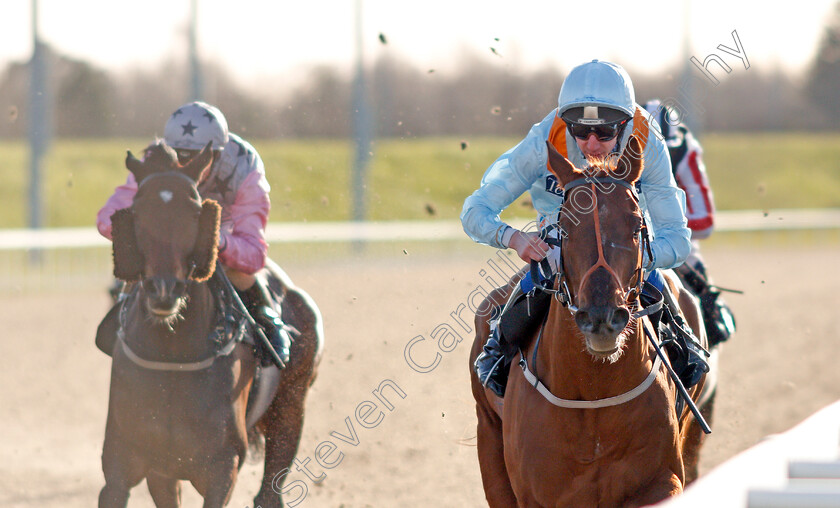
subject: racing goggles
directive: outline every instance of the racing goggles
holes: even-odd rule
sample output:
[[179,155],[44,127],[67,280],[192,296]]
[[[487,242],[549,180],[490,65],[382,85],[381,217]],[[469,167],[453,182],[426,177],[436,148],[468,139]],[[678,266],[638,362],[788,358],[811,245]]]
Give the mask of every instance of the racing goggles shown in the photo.
[[598,140],[604,142],[614,139],[622,130],[630,118],[614,122],[597,124],[587,124],[567,121],[567,129],[571,135],[578,139],[587,140],[590,134],[594,133]]

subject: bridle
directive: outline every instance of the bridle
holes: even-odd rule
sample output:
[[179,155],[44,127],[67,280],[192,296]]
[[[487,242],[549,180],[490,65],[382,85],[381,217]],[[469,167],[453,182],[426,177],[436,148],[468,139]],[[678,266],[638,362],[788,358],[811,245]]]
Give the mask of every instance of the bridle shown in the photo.
[[[662,348],[647,325],[642,321],[643,332],[655,350],[653,364],[646,378],[634,388],[618,396],[594,400],[566,400],[554,396],[546,386],[540,382],[535,371],[538,348],[544,327],[540,328],[533,351],[534,373],[529,368],[524,353],[520,350],[519,363],[525,378],[546,400],[558,407],[582,409],[592,409],[619,405],[634,399],[650,387],[656,377],[661,365],[665,366],[679,393],[690,409],[701,428],[707,435],[711,429],[672,367]],[[561,248],[557,274],[552,275],[550,263],[545,259],[539,262],[531,261],[531,277],[535,287],[554,295],[558,300],[574,314],[578,312],[567,284],[562,253],[562,239],[565,233],[559,225],[559,212],[557,222],[542,230],[539,235],[546,243]],[[613,177],[583,177],[572,181],[564,186],[564,193],[567,198],[571,189],[589,184],[593,194],[594,222],[599,259],[585,273],[578,288],[578,295],[587,279],[598,267],[605,268],[621,288],[620,278],[606,260],[604,255],[595,184],[615,184],[627,189],[638,207],[639,199],[635,187],[631,184]],[[624,297],[625,304],[639,306],[639,298],[643,285],[651,285],[644,280],[643,255],[644,250],[652,258],[650,242],[643,214],[639,233],[639,247],[634,281],[627,290]],[[662,309],[663,299],[659,298],[657,302],[632,314],[636,319]],[[548,237],[549,232],[559,230],[558,238]],[[552,289],[554,278],[558,281],[559,289]],[[546,277],[540,276],[541,267]],[[562,212],[562,207],[557,211]]]
[[[143,185],[155,179],[165,177],[175,176],[187,181],[196,195],[199,195],[196,182],[188,176],[178,171],[169,170],[153,173],[146,176],[138,183],[137,190],[139,192]],[[189,262],[187,273],[184,279],[178,279],[176,287],[173,291],[173,295],[178,299],[182,298],[186,295],[190,282],[192,282],[194,273],[197,267],[195,260],[191,258]],[[147,277],[141,276],[139,283],[141,289],[145,290],[144,283]],[[130,208],[132,215],[134,214],[134,205]]]
[[[539,379],[536,372],[537,354],[544,327],[543,325],[538,334],[533,351],[534,372],[530,371],[524,352],[520,350],[519,364],[527,381],[549,402],[558,407],[577,409],[594,409],[615,406],[631,401],[647,390],[656,379],[664,358],[661,354],[654,355],[653,364],[648,374],[642,382],[630,390],[616,396],[593,400],[569,400],[556,397]],[[551,293],[567,308],[575,315],[579,309],[573,303],[573,297],[568,287],[562,254],[562,240],[565,233],[559,225],[560,212],[558,214],[558,222],[542,230],[539,235],[546,243],[560,248],[560,257],[557,274],[551,275],[551,267],[547,259],[531,263],[531,276],[536,288]],[[600,219],[598,212],[595,184],[614,184],[623,187],[629,191],[637,206],[640,202],[635,187],[631,184],[613,177],[583,177],[572,181],[564,186],[564,194],[568,197],[571,189],[589,184],[593,194],[594,221],[598,254],[598,259],[584,274],[578,288],[579,295],[585,282],[597,268],[604,268],[617,283],[619,288],[623,287],[617,274],[604,257]],[[642,224],[639,231],[639,245],[636,269],[634,274],[635,280],[625,292],[624,302],[628,305],[638,304],[638,300],[644,280],[643,252],[646,248],[650,257],[650,244],[646,225],[642,214]],[[634,318],[650,313],[653,307],[634,312]],[[558,238],[547,236],[555,229],[559,230]],[[553,279],[558,281],[559,289],[551,288]],[[540,274],[540,267],[547,276],[543,279]]]
[[[540,231],[540,238],[547,243],[559,249],[559,261],[556,275],[552,273],[551,266],[547,259],[531,262],[531,277],[535,287],[543,291],[554,294],[560,303],[574,314],[580,309],[574,304],[573,296],[568,286],[564,263],[562,243],[565,233],[559,225],[559,219],[563,211],[563,204],[558,211],[558,222],[550,225]],[[597,268],[605,268],[620,289],[624,286],[615,271],[606,260],[604,253],[600,220],[597,203],[596,184],[621,186],[627,190],[638,208],[639,198],[635,186],[615,177],[591,177],[585,176],[572,181],[564,186],[564,194],[568,198],[572,189],[589,184],[593,198],[593,216],[598,255],[597,261],[585,272],[578,286],[576,294],[580,294],[585,283]],[[652,257],[647,227],[642,214],[642,223],[638,233],[639,246],[636,265],[632,282],[623,297],[624,303],[629,306],[636,304],[644,282],[643,252],[647,250],[649,257]],[[558,238],[549,235],[555,230],[559,231]],[[557,289],[553,288],[552,280],[557,280]]]

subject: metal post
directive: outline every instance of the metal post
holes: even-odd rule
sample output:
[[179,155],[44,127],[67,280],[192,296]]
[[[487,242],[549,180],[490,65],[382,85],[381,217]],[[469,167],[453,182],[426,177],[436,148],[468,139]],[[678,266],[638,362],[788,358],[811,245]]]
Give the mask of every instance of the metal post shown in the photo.
[[690,60],[691,56],[691,0],[684,0],[683,5],[683,63],[681,92],[685,97],[685,118],[681,119],[692,131],[695,136],[699,136],[702,128],[702,124],[696,104],[697,96],[692,79],[693,66]]
[[[47,152],[50,134],[49,115],[49,97],[47,86],[46,50],[40,39],[38,29],[38,0],[32,0],[32,16],[33,50],[30,66],[30,88],[29,103],[30,115],[28,127],[28,134],[30,149],[30,176],[28,226],[32,228],[43,228],[43,159]],[[33,251],[31,258],[34,262],[40,260],[40,252]]]
[[202,100],[204,91],[203,88],[203,80],[200,62],[198,56],[197,29],[197,20],[198,0],[191,0],[190,6],[189,39],[189,58],[191,74],[191,96],[188,100]]
[[353,133],[355,152],[353,171],[351,175],[351,183],[353,200],[352,207],[352,220],[362,222],[366,217],[366,201],[367,165],[370,157],[371,143],[369,111],[366,98],[366,89],[364,77],[363,56],[362,27],[361,15],[362,9],[362,0],[356,0],[355,5],[356,64],[353,88],[352,108],[353,120]]

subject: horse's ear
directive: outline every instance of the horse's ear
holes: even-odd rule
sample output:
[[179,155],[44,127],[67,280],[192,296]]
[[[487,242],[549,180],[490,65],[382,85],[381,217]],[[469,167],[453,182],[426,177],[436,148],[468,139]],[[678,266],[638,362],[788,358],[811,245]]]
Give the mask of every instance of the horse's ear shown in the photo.
[[138,184],[143,181],[144,178],[150,174],[150,170],[146,168],[145,164],[134,156],[130,150],[127,153],[125,161],[126,168],[134,175],[135,179]]
[[580,177],[579,172],[567,158],[560,154],[550,141],[546,140],[546,144],[548,153],[548,169],[557,177],[561,187],[570,182]]
[[128,282],[140,280],[143,270],[144,260],[137,244],[133,215],[131,209],[117,210],[111,217],[112,229],[112,242],[114,269],[114,276],[119,279]]
[[221,206],[215,200],[205,199],[202,204],[202,210],[199,218],[198,237],[192,255],[192,260],[195,264],[195,268],[192,279],[201,282],[207,280],[212,276],[215,269],[217,256],[221,210]]
[[614,176],[627,182],[633,184],[640,176],[644,166],[644,159],[641,144],[635,135],[631,135],[614,172]]
[[213,161],[212,140],[194,157],[182,167],[182,172],[198,183],[203,172],[209,168]]

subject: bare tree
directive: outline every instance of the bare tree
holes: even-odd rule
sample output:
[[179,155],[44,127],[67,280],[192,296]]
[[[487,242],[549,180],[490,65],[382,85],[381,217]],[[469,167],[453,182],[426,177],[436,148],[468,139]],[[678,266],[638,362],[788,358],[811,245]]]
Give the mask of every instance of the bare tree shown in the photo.
[[807,91],[808,95],[817,108],[824,113],[826,119],[836,119],[829,124],[836,128],[840,125],[836,120],[840,113],[840,1],[835,6],[819,46],[818,52],[809,72]]

